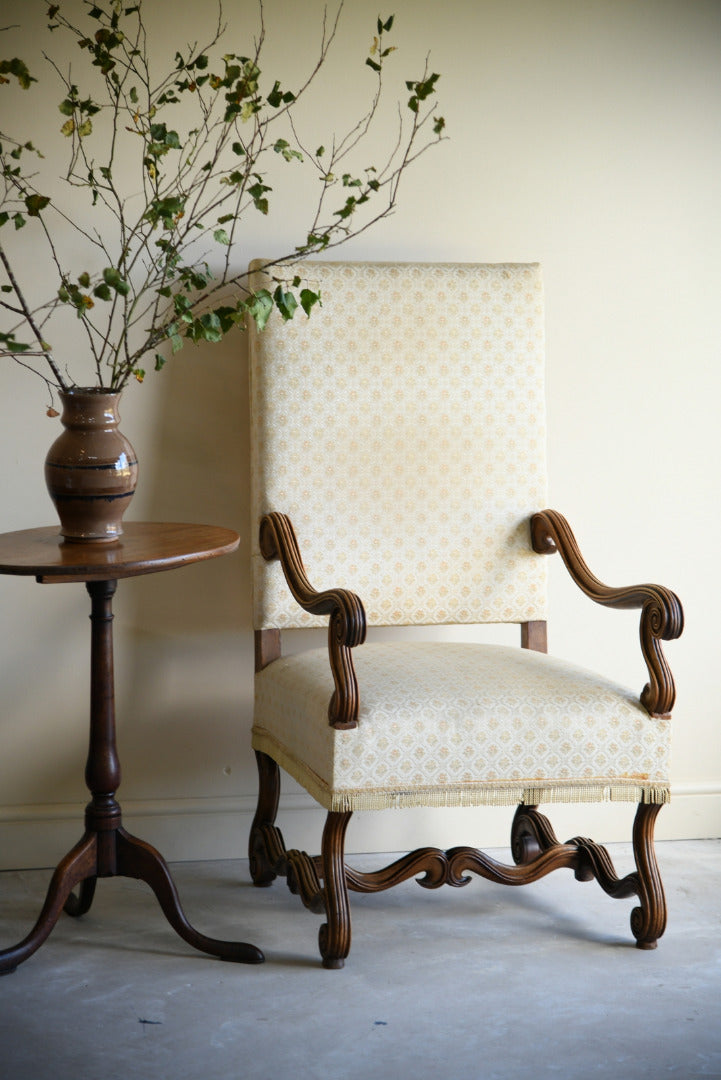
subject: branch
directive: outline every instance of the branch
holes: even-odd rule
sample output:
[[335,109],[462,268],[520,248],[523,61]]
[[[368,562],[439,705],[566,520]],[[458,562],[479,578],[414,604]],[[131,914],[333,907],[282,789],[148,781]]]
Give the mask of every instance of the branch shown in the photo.
[[26,320],[41,347],[43,353],[60,389],[66,391],[68,387],[52,357],[50,351],[46,349],[43,338],[13,272],[11,265],[3,248],[0,243],[0,258],[19,302]]

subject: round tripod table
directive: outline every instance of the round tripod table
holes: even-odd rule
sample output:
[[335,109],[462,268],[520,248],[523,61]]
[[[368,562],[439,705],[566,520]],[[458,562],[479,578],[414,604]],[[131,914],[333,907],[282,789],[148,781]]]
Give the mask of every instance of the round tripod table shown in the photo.
[[170,925],[188,944],[201,951],[233,962],[260,963],[264,958],[262,952],[248,943],[222,941],[202,935],[186,919],[174,883],[163,857],[149,844],[129,834],[122,826],[121,809],[115,797],[120,781],[120,766],[116,746],[112,622],[112,601],[119,579],[169,570],[235,551],[240,540],[236,533],[228,529],[199,525],[155,523],[128,523],[120,539],[111,543],[64,542],[56,526],[0,534],[0,573],[32,576],[40,583],[72,582],[85,583],[91,602],[91,654],[90,737],[85,779],[92,798],[85,811],[85,835],[59,863],[52,877],[42,910],[31,932],[16,946],[0,951],[0,974],[9,973],[34,953],[48,937],[63,910],[74,917],[86,913],[92,904],[97,877],[125,876],[143,880],[152,888]]

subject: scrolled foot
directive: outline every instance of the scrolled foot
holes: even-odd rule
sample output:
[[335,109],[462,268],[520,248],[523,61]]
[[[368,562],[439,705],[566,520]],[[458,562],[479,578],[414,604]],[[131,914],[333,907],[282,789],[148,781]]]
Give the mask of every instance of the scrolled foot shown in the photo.
[[342,969],[344,966],[349,947],[341,947],[338,951],[331,945],[332,937],[327,922],[321,926],[319,931],[318,938],[319,948],[322,959],[322,965],[325,969],[334,970]]
[[[265,832],[263,828],[254,828],[251,833],[249,845],[249,866],[252,882],[257,887],[267,887],[271,885],[277,876],[270,859],[267,845]],[[273,825],[265,827],[273,830]]]
[[657,947],[658,939],[663,933],[665,926],[665,919],[658,919],[659,912],[646,910],[641,907],[636,907],[632,910],[630,920],[631,930],[636,940],[636,948],[643,950],[652,950]]

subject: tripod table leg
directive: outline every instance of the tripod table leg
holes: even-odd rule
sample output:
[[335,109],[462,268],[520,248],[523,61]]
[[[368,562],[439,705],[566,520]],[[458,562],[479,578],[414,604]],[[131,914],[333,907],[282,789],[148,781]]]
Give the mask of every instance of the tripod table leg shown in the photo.
[[230,942],[207,937],[196,930],[188,921],[182,908],[176,888],[164,859],[151,845],[130,835],[122,828],[117,831],[117,873],[123,876],[137,878],[147,883],[155,894],[168,921],[181,938],[194,948],[228,961],[256,964],[264,961],[263,953],[253,945],[241,942]]

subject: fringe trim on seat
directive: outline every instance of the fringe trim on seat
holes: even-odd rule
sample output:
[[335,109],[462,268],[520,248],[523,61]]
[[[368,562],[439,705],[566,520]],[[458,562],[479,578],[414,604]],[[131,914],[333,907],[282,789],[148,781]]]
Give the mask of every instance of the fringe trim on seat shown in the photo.
[[335,812],[421,807],[453,807],[532,805],[547,803],[584,803],[617,802],[664,804],[670,802],[670,785],[664,782],[644,783],[633,777],[626,779],[620,777],[537,781],[531,786],[530,781],[494,781],[437,787],[420,787],[396,790],[379,788],[332,791],[324,780],[306,765],[289,755],[268,733],[254,730],[252,744],[255,749],[267,754],[299,783],[326,809]]

